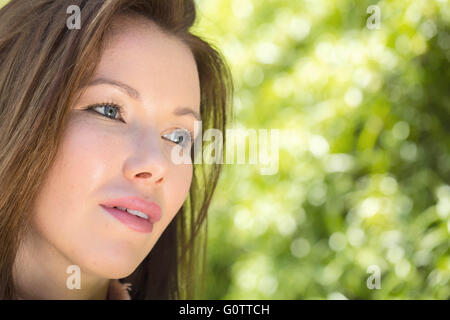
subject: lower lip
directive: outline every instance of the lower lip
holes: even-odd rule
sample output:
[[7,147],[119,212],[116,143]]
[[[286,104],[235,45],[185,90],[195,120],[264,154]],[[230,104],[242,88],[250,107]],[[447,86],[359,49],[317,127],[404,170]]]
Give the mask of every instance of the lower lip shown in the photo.
[[138,217],[127,212],[122,210],[110,207],[106,207],[101,205],[105,210],[118,220],[127,226],[131,229],[135,231],[144,233],[148,233],[152,232],[153,225],[150,221],[143,218]]

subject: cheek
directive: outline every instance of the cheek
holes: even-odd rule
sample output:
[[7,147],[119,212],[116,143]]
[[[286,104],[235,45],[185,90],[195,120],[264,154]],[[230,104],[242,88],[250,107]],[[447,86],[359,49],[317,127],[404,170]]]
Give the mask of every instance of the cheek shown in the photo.
[[[33,226],[40,237],[67,257],[73,263],[79,265],[84,270],[93,270],[97,273],[111,273],[116,270],[109,270],[108,266],[114,265],[121,266],[116,261],[112,261],[115,256],[132,265],[137,254],[128,247],[122,251],[129,252],[129,256],[117,254],[119,246],[111,238],[115,227],[109,220],[104,218],[98,206],[98,199],[93,196],[98,188],[106,183],[105,179],[112,175],[107,167],[112,165],[110,158],[112,145],[104,143],[105,139],[95,127],[86,122],[85,124],[74,122],[67,128],[54,163],[38,196],[33,217]],[[122,270],[129,270],[129,265],[122,266]]]
[[[73,117],[64,135],[56,158],[48,177],[48,185],[43,193],[45,198],[58,208],[63,208],[67,209],[71,207],[80,209],[80,207],[90,205],[88,202],[94,191],[102,181],[100,180],[105,176],[109,163],[112,146],[105,144],[106,138],[93,124],[88,121],[79,121],[84,118]],[[67,215],[73,211],[66,211]]]
[[93,191],[104,171],[107,162],[101,161],[103,153],[96,140],[96,136],[88,128],[74,125],[69,127],[64,136],[55,161],[48,175],[46,182],[41,190],[38,203],[37,218],[46,220],[47,224],[64,224],[68,223],[75,224],[81,217],[81,213],[87,211],[83,208],[89,204],[84,200],[89,199],[88,195]]
[[193,167],[190,163],[189,165],[174,165],[169,171],[169,176],[171,180],[165,187],[165,197],[167,205],[169,222],[173,219],[178,211],[182,206],[184,202],[188,196],[193,174]]

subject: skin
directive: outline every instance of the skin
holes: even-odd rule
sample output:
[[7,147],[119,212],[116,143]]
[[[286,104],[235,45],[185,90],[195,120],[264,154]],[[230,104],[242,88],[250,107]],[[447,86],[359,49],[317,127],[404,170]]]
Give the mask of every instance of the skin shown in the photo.
[[[150,21],[142,19],[118,17],[112,33],[93,79],[107,78],[124,83],[138,91],[140,95],[139,100],[129,96],[124,90],[109,84],[99,84],[87,86],[71,110],[71,117],[55,162],[41,190],[37,200],[31,228],[19,250],[15,265],[14,276],[19,296],[25,299],[106,299],[109,280],[122,278],[131,274],[148,254],[181,207],[188,194],[192,178],[192,164],[176,164],[171,160],[170,151],[177,145],[161,136],[182,127],[193,132],[195,119],[191,114],[175,115],[174,111],[181,106],[200,113],[200,85],[195,61],[189,48],[180,40],[163,32]],[[162,219],[154,224],[152,233],[143,233],[132,230],[112,216],[98,205],[104,201],[127,196],[137,196],[156,203],[162,208]],[[103,114],[84,110],[91,104],[113,102],[124,107],[123,121],[110,119]],[[72,275],[66,272],[69,265],[79,265],[81,272],[81,289],[68,289],[65,282]],[[118,113],[113,118],[121,119]]]

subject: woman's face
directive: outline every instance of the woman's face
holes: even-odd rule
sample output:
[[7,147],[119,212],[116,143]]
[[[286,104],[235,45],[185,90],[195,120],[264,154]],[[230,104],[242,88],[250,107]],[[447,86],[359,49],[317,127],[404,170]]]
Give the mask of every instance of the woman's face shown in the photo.
[[[117,22],[114,35],[108,44],[91,83],[72,108],[70,121],[54,165],[39,195],[33,222],[33,228],[43,242],[49,245],[73,264],[78,265],[81,271],[106,278],[122,278],[133,272],[150,251],[182,205],[188,194],[192,178],[192,164],[175,164],[171,159],[171,151],[177,144],[180,136],[186,139],[190,130],[193,135],[195,115],[200,113],[200,88],[196,64],[190,49],[180,40],[163,33],[150,22],[138,23],[121,18]],[[161,208],[162,218],[154,224],[151,232],[137,231],[107,212],[100,204],[123,197],[137,197],[156,203]],[[103,103],[108,105],[86,111],[86,107]],[[119,114],[115,104],[123,107],[123,115]],[[119,83],[127,85],[128,90],[120,87]]]

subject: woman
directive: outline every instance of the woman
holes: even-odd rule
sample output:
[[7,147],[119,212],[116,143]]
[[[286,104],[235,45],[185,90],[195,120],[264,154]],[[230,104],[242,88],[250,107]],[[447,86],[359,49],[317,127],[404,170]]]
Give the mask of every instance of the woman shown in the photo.
[[[228,68],[219,53],[203,40],[189,31],[196,18],[193,0],[36,0],[32,1],[10,0],[0,11],[0,182],[0,298],[8,299],[193,299],[196,293],[197,277],[205,263],[206,215],[220,172],[220,164],[204,166],[173,161],[173,149],[187,152],[193,161],[193,140],[202,138],[194,130],[195,120],[201,118],[203,128],[215,128],[224,132],[232,94],[232,83]],[[69,26],[79,18],[79,28]]]

